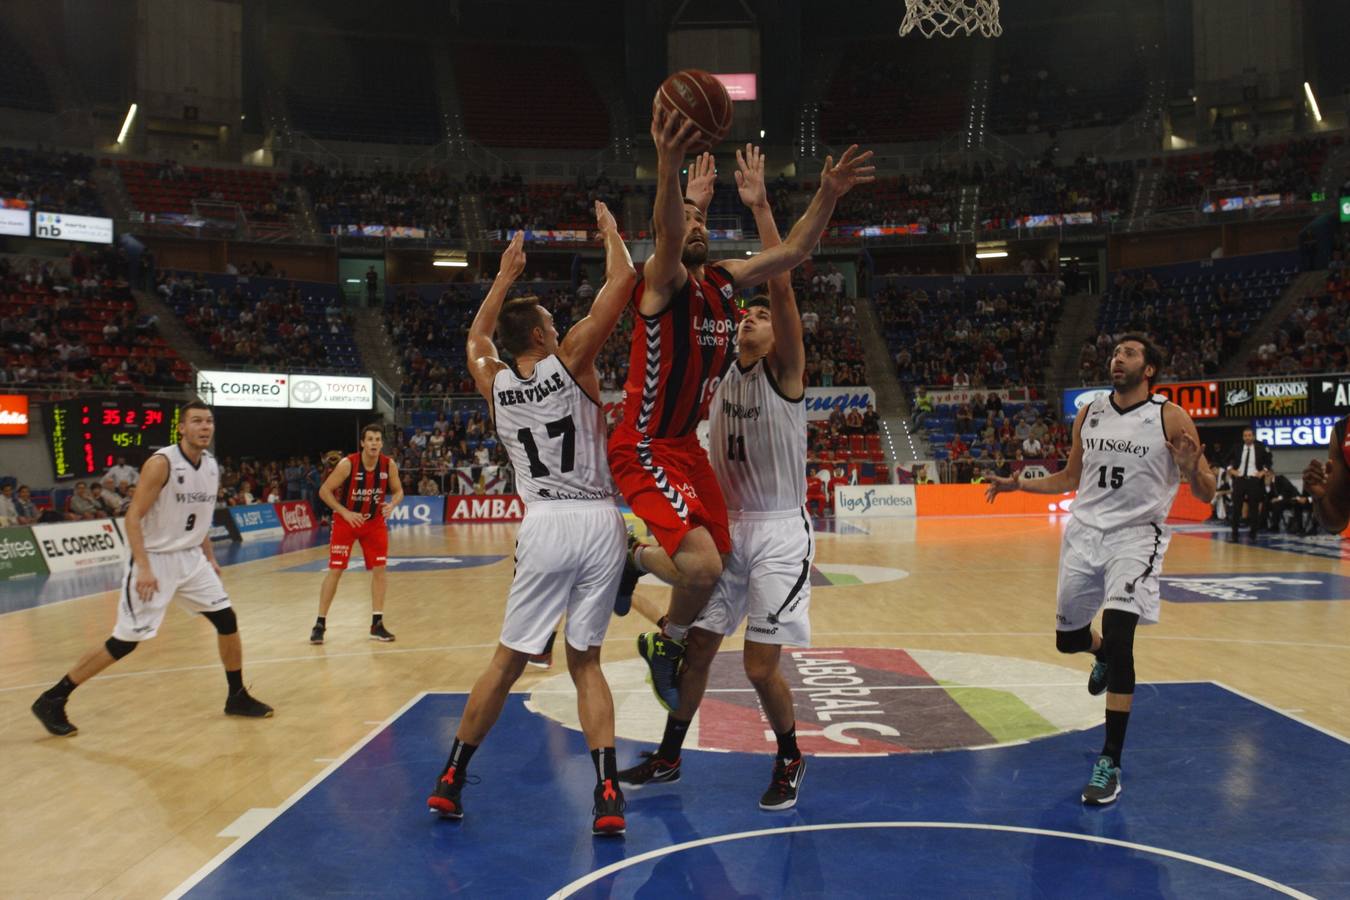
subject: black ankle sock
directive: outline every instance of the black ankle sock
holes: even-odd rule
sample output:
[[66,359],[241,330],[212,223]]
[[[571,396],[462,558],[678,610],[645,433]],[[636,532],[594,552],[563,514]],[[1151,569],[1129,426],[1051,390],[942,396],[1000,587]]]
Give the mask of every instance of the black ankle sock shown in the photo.
[[229,693],[232,695],[242,692],[244,688],[242,677],[242,670],[226,670],[226,676],[229,688]]
[[55,685],[46,692],[46,695],[53,698],[64,700],[68,698],[73,691],[78,685],[71,680],[68,673]]
[[316,626],[322,628],[326,628],[326,616],[318,616],[316,619]]
[[1107,709],[1105,713],[1105,726],[1106,736],[1101,755],[1111,758],[1115,766],[1119,767],[1130,713],[1126,711],[1116,711]]
[[1090,651],[1094,657],[1098,662],[1106,662],[1105,647],[1104,641],[1101,646],[1096,651]]
[[378,627],[382,622],[383,617],[381,613],[377,613],[372,615],[372,628]]
[[453,767],[457,769],[462,774],[466,771],[474,752],[478,749],[478,745],[472,745],[461,742],[457,737],[453,743],[451,751],[446,763],[443,773]]
[[596,773],[597,785],[607,780],[616,780],[617,772],[615,747],[605,747],[590,750]]
[[787,763],[799,758],[801,754],[797,745],[795,727],[795,723],[786,733],[775,733],[778,745],[777,757]]
[[661,743],[656,754],[660,758],[668,762],[675,762],[680,758],[681,748],[691,722],[687,720],[681,720],[669,714]]

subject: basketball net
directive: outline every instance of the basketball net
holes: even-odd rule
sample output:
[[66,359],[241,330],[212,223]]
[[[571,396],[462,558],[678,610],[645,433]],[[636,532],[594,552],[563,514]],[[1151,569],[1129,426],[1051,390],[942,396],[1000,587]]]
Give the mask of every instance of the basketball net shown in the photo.
[[985,37],[997,37],[1003,32],[999,18],[999,0],[906,0],[906,14],[898,33],[903,36],[916,29],[926,38],[979,34]]

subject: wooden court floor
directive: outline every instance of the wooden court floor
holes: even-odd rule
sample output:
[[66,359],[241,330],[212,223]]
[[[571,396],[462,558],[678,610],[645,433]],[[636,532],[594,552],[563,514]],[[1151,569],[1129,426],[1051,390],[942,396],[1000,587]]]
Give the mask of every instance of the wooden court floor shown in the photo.
[[[157,638],[73,695],[68,711],[81,732],[68,740],[48,737],[27,710],[33,698],[108,634],[114,618],[114,592],[0,615],[0,755],[6,780],[0,830],[0,897],[150,897],[170,892],[232,842],[223,834],[250,809],[274,809],[421,691],[467,691],[494,647],[510,573],[514,526],[418,526],[395,531],[391,557],[502,557],[496,562],[445,571],[390,571],[386,619],[398,642],[384,645],[368,641],[368,578],[358,567],[344,577],[322,648],[307,644],[322,573],[283,571],[324,558],[323,547],[226,567],[224,579],[241,618],[246,679],[255,695],[276,707],[276,718],[260,722],[222,716],[225,687],[210,625],[175,608]],[[907,573],[900,579],[816,590],[811,609],[815,647],[889,647],[970,652],[1086,668],[1086,656],[1067,661],[1053,650],[1054,596],[1061,522],[1051,517],[994,517],[961,519],[869,520],[849,533],[818,533],[817,563],[889,568]],[[1162,624],[1142,631],[1135,650],[1139,681],[1216,680],[1325,729],[1350,735],[1343,674],[1350,661],[1350,600],[1287,601],[1163,603]],[[1306,573],[1350,574],[1343,561],[1177,534],[1166,557],[1165,574]],[[635,657],[632,639],[647,623],[634,614],[612,622],[605,656],[616,661]],[[524,690],[559,671],[528,669],[518,688]],[[641,595],[659,600],[660,588],[641,586]]]

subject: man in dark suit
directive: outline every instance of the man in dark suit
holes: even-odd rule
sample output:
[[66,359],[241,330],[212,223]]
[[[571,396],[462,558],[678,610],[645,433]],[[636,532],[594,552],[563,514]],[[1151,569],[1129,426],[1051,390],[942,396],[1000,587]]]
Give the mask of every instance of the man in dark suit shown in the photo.
[[1262,444],[1256,441],[1253,429],[1249,428],[1243,430],[1243,442],[1230,457],[1228,472],[1233,484],[1230,516],[1232,539],[1237,541],[1244,499],[1248,507],[1248,520],[1251,537],[1255,539],[1259,530],[1265,491],[1265,478],[1270,473],[1272,458],[1270,451]]
[[1266,527],[1273,532],[1280,532],[1287,511],[1291,514],[1285,530],[1293,534],[1304,534],[1307,529],[1307,514],[1311,509],[1312,500],[1305,490],[1302,494],[1285,475],[1275,475],[1267,479],[1267,486],[1265,498],[1266,518]]

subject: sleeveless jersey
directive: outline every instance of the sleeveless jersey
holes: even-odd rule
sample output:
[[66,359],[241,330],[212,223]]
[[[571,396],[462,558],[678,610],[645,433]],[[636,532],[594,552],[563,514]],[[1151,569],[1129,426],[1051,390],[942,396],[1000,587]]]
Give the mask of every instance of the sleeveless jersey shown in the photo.
[[538,361],[529,378],[523,378],[512,368],[503,369],[494,377],[492,402],[497,434],[505,447],[516,474],[517,492],[527,504],[552,500],[608,500],[616,495],[606,453],[607,431],[602,407],[584,392],[556,354]]
[[345,457],[352,468],[342,493],[338,498],[343,506],[353,511],[368,516],[371,520],[382,518],[381,508],[388,493],[391,458],[381,453],[374,469],[368,471],[364,468],[361,458],[362,454],[358,452]]
[[1095,398],[1087,409],[1080,433],[1083,450],[1082,473],[1070,514],[1080,522],[1102,531],[1151,523],[1160,525],[1169,514],[1179,486],[1180,473],[1167,447],[1163,419],[1164,398],[1156,395],[1123,410],[1114,406],[1112,393]]
[[764,357],[745,370],[735,361],[714,393],[710,414],[710,461],[730,511],[774,512],[798,509],[805,503],[805,464],[807,448],[807,421],[804,397],[793,401],[783,396],[770,371]]
[[157,450],[155,455],[164,457],[169,466],[168,478],[146,516],[142,520],[142,531],[147,552],[168,552],[192,549],[201,546],[211,526],[216,503],[219,481],[218,467],[213,455],[204,450],[197,466],[191,463],[177,444]]
[[[675,294],[662,312],[652,317],[637,314],[632,339],[628,375],[625,383],[624,424],[651,438],[681,438],[694,432],[698,422],[707,416],[711,396],[734,358],[733,340],[736,326],[733,282],[724,269],[709,263],[700,282],[689,278],[684,288]],[[647,283],[639,282],[634,291],[634,306],[639,305]]]

